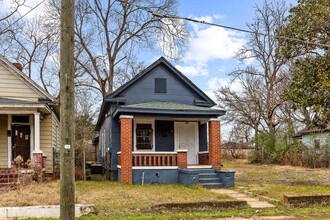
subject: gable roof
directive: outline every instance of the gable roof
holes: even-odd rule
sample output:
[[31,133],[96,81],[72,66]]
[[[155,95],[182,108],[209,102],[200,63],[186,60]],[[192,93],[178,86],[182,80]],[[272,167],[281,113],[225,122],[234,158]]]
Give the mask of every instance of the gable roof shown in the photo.
[[53,96],[48,93],[40,86],[27,76],[24,74],[19,70],[9,61],[4,57],[1,54],[0,57],[0,65],[1,65],[11,73],[14,75],[21,81],[35,92],[45,99],[48,99],[53,102],[56,102],[56,100]]
[[163,57],[160,57],[159,59],[150,65],[148,67],[138,74],[132,79],[117,89],[117,90],[110,94],[105,97],[105,99],[109,99],[114,98],[119,94],[126,90],[142,78],[158,65],[162,64],[164,65],[172,71],[185,85],[204,99],[205,100],[203,103],[203,100],[197,100],[207,106],[211,107],[217,104],[209,97],[181,72],[177,69],[167,60]]
[[326,132],[330,132],[330,123],[328,123],[325,128],[311,127],[313,128],[305,128],[301,130],[295,134],[294,135],[293,137],[295,138],[299,138],[303,135],[309,134],[312,133]]
[[195,104],[199,106],[212,107],[216,105],[216,103],[182,73],[176,68],[166,59],[164,57],[160,57],[160,58],[146,68],[134,77],[116,90],[105,97],[104,98],[100,111],[96,127],[97,131],[103,122],[104,116],[108,110],[111,102],[121,103],[125,102],[125,98],[117,96],[121,93],[127,90],[136,83],[140,80],[152,70],[158,66],[163,65],[169,69],[182,83],[202,98],[203,100],[199,99],[195,99]]

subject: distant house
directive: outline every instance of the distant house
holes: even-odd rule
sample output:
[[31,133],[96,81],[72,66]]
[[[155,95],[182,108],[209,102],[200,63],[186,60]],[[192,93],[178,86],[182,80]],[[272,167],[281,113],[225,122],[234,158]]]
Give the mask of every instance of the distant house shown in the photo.
[[52,174],[54,170],[54,152],[59,151],[60,134],[59,129],[59,117],[58,104],[53,96],[44,91],[42,88],[21,72],[22,65],[18,64],[13,64],[0,55],[0,168],[12,168],[12,161],[20,154],[24,160],[34,159],[43,166],[45,173]]
[[247,142],[241,142],[243,141],[237,142],[230,141],[222,144],[222,156],[223,158],[232,159],[246,159],[250,157],[253,153],[254,151],[254,149],[253,145]]
[[306,146],[317,149],[319,148],[328,147],[330,148],[330,122],[326,127],[322,129],[320,128],[306,128],[300,131],[294,135],[294,139],[299,140]]
[[[123,183],[180,183],[191,185],[200,183],[218,186],[222,184],[219,170],[221,162],[220,127],[219,117],[226,113],[222,110],[211,108],[216,105],[208,96],[165,59],[161,57],[131,80],[104,98],[97,124],[99,135],[98,160],[108,166],[113,180],[118,180]],[[200,172],[204,172],[202,179]],[[210,177],[208,182],[206,177]]]

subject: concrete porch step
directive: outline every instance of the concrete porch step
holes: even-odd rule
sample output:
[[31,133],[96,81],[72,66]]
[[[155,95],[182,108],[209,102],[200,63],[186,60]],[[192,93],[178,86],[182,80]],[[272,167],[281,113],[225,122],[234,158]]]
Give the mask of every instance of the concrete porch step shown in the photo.
[[208,183],[221,183],[221,182],[220,178],[199,178],[199,183],[203,183],[201,184]]
[[223,184],[219,182],[217,183],[203,183],[202,186],[206,188],[222,188],[223,186]]
[[201,173],[203,174],[199,174],[199,178],[201,179],[202,178],[217,178],[218,177],[217,174],[213,173]]
[[203,169],[192,169],[199,172],[199,174],[210,173],[215,173],[214,169],[210,168],[207,168]]

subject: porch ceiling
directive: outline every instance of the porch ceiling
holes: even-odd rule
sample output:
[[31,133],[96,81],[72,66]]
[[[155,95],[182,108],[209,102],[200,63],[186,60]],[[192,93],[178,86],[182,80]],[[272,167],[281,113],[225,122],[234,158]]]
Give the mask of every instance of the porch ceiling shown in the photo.
[[161,115],[169,117],[179,117],[200,118],[198,117],[207,118],[215,118],[224,115],[225,111],[218,109],[208,107],[204,107],[192,105],[178,103],[170,102],[154,101],[156,102],[150,102],[135,104],[124,106],[120,106],[115,113],[115,116],[118,116],[122,114],[141,115],[157,115],[161,116]]

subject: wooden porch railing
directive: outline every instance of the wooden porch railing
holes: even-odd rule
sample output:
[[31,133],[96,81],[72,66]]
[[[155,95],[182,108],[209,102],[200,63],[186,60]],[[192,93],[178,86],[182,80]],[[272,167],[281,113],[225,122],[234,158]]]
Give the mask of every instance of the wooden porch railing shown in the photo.
[[132,166],[177,166],[177,154],[176,152],[170,153],[172,152],[166,152],[156,153],[158,152],[152,153],[145,153],[133,152],[132,159]]

